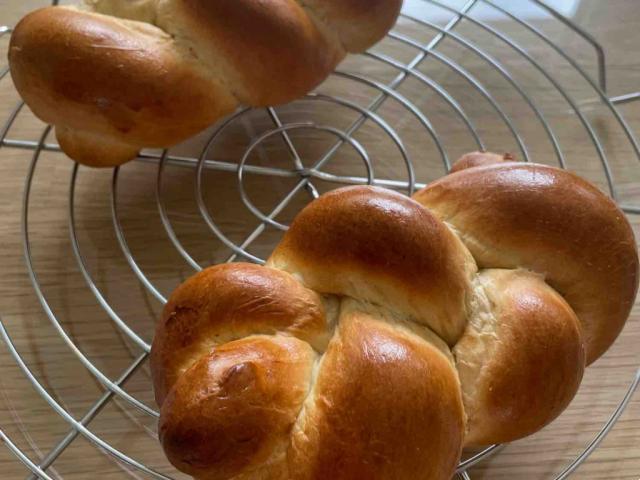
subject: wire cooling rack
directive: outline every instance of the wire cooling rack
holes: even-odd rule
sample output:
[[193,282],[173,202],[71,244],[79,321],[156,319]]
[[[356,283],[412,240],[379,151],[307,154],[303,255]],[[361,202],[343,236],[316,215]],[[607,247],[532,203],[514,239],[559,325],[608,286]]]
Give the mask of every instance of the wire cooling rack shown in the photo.
[[[529,15],[516,15],[508,3],[491,0],[471,0],[458,4],[436,0],[408,0],[399,23],[382,43],[363,55],[348,59],[328,81],[304,99],[280,108],[241,109],[193,141],[167,151],[142,151],[137,162],[111,171],[108,189],[95,188],[99,173],[71,164],[67,198],[62,202],[43,203],[34,192],[37,176],[53,171],[47,155],[59,156],[59,146],[50,139],[51,127],[45,125],[38,135],[20,126],[21,115],[30,115],[20,100],[0,128],[1,148],[33,151],[25,183],[21,209],[23,255],[34,291],[53,329],[84,369],[100,384],[104,392],[80,415],[72,414],[67,402],[34,372],[4,323],[0,321],[0,333],[11,357],[39,395],[68,425],[68,432],[34,458],[0,429],[0,438],[31,473],[31,478],[64,478],[55,465],[81,437],[122,465],[122,473],[137,478],[176,478],[177,473],[159,460],[161,453],[146,461],[103,437],[92,428],[92,421],[110,405],[116,404],[143,434],[154,441],[157,411],[150,397],[151,385],[146,366],[154,317],[179,279],[211,263],[240,260],[262,263],[296,211],[312,198],[343,184],[374,184],[409,193],[447,172],[456,155],[474,149],[512,150],[523,161],[538,161],[576,170],[608,191],[629,214],[640,213],[633,185],[640,147],[617,105],[639,99],[640,93],[608,97],[604,51],[594,38],[556,10],[537,0],[520,2]],[[83,280],[83,289],[101,309],[94,322],[111,322],[124,349],[117,361],[126,365],[117,376],[104,362],[93,359],[95,347],[88,347],[74,331],[66,310],[49,294],[48,273],[39,268],[34,220],[44,208],[63,208],[69,235],[70,261]],[[113,232],[111,245],[144,291],[129,293],[120,276],[95,270],[103,239],[88,238],[83,229],[90,216],[83,205],[106,202]],[[555,480],[567,478],[597,447],[626,408],[640,382],[639,370],[604,424],[579,453],[556,470]],[[459,478],[472,479],[472,467],[480,467],[503,447],[496,445],[468,455],[456,471]],[[177,274],[167,275],[153,251],[160,235],[180,261]],[[597,68],[593,72],[581,66],[584,60],[556,42],[552,33],[560,29],[573,36],[580,56],[595,55]],[[147,321],[132,320],[125,307],[113,299],[120,294],[146,306]],[[149,211],[131,201],[133,189],[148,188]],[[131,223],[158,223],[162,231],[133,228]],[[553,96],[541,98],[536,92],[540,85],[552,86]],[[565,148],[567,138],[583,140],[578,151]],[[7,86],[9,67],[0,70],[0,80]],[[0,36],[10,36],[11,27],[0,27]],[[478,124],[477,116],[492,118],[488,124]],[[145,210],[137,217],[129,212],[138,208]],[[618,160],[622,149],[627,163]],[[602,133],[603,120],[610,129]]]

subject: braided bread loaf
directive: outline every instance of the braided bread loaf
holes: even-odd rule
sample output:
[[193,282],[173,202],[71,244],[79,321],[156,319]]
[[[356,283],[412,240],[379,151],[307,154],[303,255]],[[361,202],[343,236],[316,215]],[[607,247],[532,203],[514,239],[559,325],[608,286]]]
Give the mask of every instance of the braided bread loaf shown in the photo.
[[323,195],[300,212],[265,266],[230,264],[210,267],[186,281],[172,294],[158,326],[151,357],[156,399],[161,408],[159,435],[168,458],[177,468],[199,479],[450,480],[463,447],[511,441],[535,432],[558,416],[576,394],[586,364],[595,361],[612,343],[626,322],[638,286],[638,257],[633,233],[622,212],[600,191],[574,174],[548,166],[510,162],[496,155],[475,154],[461,159],[453,173],[419,191],[413,199],[375,187],[347,187]]
[[11,39],[9,54],[12,78],[20,94],[38,117],[55,126],[58,140],[65,153],[78,162],[95,166],[115,166],[133,158],[142,147],[168,147],[188,138],[234,110],[239,104],[262,106],[285,103],[305,94],[324,80],[347,53],[364,51],[384,36],[398,16],[402,0],[86,0],[83,7],[48,7],[32,12],[17,25]]

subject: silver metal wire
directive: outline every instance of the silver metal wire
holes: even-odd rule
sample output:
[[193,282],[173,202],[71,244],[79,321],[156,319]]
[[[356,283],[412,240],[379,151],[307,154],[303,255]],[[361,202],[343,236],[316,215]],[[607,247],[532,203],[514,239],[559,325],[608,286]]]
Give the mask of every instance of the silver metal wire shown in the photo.
[[604,439],[614,426],[617,421],[624,411],[640,384],[640,368],[639,368],[626,393],[622,400],[616,408],[611,416],[600,431],[583,451],[554,479],[557,480],[564,480],[579,467],[582,462],[592,453]]
[[23,371],[26,377],[32,384],[36,391],[46,400],[56,413],[62,417],[67,422],[76,430],[97,446],[103,449],[121,461],[155,478],[159,478],[165,480],[171,480],[171,478],[156,471],[140,463],[116,449],[96,435],[79,421],[78,421],[63,408],[48,392],[41,384],[33,373],[26,364],[16,348],[2,321],[0,321],[0,335],[19,368]]
[[[304,168],[302,160],[291,140],[287,131],[282,131],[280,135],[284,141],[290,154],[291,154],[295,167],[299,170]],[[282,128],[284,127],[274,107],[268,107],[267,111],[276,128]],[[308,191],[312,198],[318,198],[319,194],[315,186],[310,182],[304,187]]]
[[0,429],[0,439],[19,460],[30,470],[40,478],[46,480],[53,480],[43,469],[30,460],[28,456],[6,435],[2,429]]
[[[198,164],[196,171],[196,190],[197,194],[196,199],[199,209],[207,225],[220,240],[236,254],[240,254],[248,260],[258,263],[264,263],[264,260],[249,253],[244,250],[244,244],[239,246],[227,238],[225,234],[220,230],[209,213],[206,203],[203,196],[202,181],[202,175],[205,163],[205,156],[207,151],[211,145],[226,128],[237,118],[242,114],[242,110],[231,116],[220,125],[215,131],[201,155]],[[291,199],[307,182],[303,182],[297,184],[297,190],[290,195]]]
[[635,93],[626,94],[614,97],[609,98],[609,101],[613,104],[622,104],[640,100],[640,92],[633,92]]
[[161,221],[166,232],[171,242],[179,253],[194,270],[199,271],[203,269],[193,258],[182,245],[171,223],[165,204],[163,197],[162,181],[166,163],[168,151],[166,149],[163,153],[158,166],[158,171],[156,185],[156,200]]
[[[26,179],[23,199],[22,222],[23,244],[24,254],[30,279],[37,297],[55,329],[67,345],[83,364],[103,385],[147,414],[157,417],[157,412],[134,398],[103,374],[86,356],[67,333],[50,306],[43,291],[36,272],[32,258],[29,231],[29,209],[30,195],[33,177],[41,150],[35,150],[33,158]],[[81,268],[89,286],[107,312],[115,314],[91,279],[86,268]],[[126,324],[116,315],[113,321],[118,320],[117,325],[126,332],[130,332],[132,339],[138,338],[145,353],[149,352],[150,346],[132,332]],[[70,209],[70,218],[72,245],[78,245],[75,233],[72,203],[75,182],[72,182]],[[43,143],[52,127],[45,127],[39,142]],[[78,248],[73,248],[81,265],[84,267],[84,262]],[[72,180],[75,180],[76,164]]]
[[[72,171],[70,184],[69,197],[69,227],[72,249],[78,265],[87,285],[102,307],[113,321],[129,338],[146,352],[150,352],[150,344],[143,339],[135,332],[128,325],[114,310],[106,299],[94,280],[86,264],[85,258],[82,253],[77,234],[75,211],[75,192],[79,165],[75,164]],[[29,208],[28,197],[26,197],[24,207],[24,225],[25,245],[29,246],[27,213]],[[38,158],[37,154],[33,159],[32,164],[32,168],[27,178],[28,186],[25,191],[29,191],[31,187],[32,178]]]
[[[192,169],[195,176],[194,200],[206,226],[230,251],[226,261],[241,259],[264,264],[264,259],[250,252],[251,245],[266,229],[285,230],[289,227],[276,219],[299,192],[306,191],[311,199],[320,195],[313,182],[326,181],[342,184],[369,184],[400,189],[410,195],[425,184],[416,180],[415,163],[400,135],[380,111],[384,105],[391,103],[402,108],[421,127],[426,139],[434,146],[446,173],[452,164],[442,135],[424,112],[397,90],[410,77],[434,93],[451,109],[454,118],[462,124],[478,149],[485,149],[485,144],[476,124],[460,102],[449,91],[419,68],[427,58],[435,60],[460,78],[484,99],[507,129],[525,161],[534,160],[515,123],[485,85],[460,63],[438,50],[442,41],[448,39],[495,70],[514,90],[542,127],[561,167],[567,166],[563,149],[543,110],[528,91],[503,64],[455,29],[462,21],[490,35],[505,47],[515,52],[547,80],[568,104],[588,136],[599,159],[612,196],[617,199],[617,188],[601,140],[576,99],[565,90],[549,69],[535,59],[516,41],[474,16],[475,5],[486,5],[529,32],[558,53],[590,86],[623,131],[638,161],[640,157],[638,142],[616,105],[640,99],[640,92],[609,98],[606,94],[605,52],[590,34],[539,0],[529,0],[584,38],[595,50],[598,61],[597,82],[560,46],[536,27],[491,0],[469,0],[458,10],[437,0],[421,0],[451,13],[451,18],[444,27],[403,12],[403,19],[436,34],[426,45],[397,29],[389,33],[388,39],[418,52],[409,62],[402,62],[376,49],[365,54],[364,59],[398,71],[393,80],[385,84],[356,72],[337,70],[334,77],[359,89],[372,89],[377,94],[365,107],[344,97],[315,92],[307,95],[303,102],[324,103],[356,113],[358,118],[345,129],[304,119],[291,123],[283,122],[278,108],[269,107],[264,110],[274,127],[254,135],[236,162],[217,160],[215,153],[218,142],[231,127],[251,114],[252,109],[241,109],[216,126],[198,158],[143,151],[139,154],[139,161],[157,165],[155,196],[159,217],[169,240],[186,263],[196,272],[203,268],[183,244],[173,224],[165,196],[167,165]],[[42,151],[60,152],[58,144],[46,142],[51,127],[46,127],[38,140],[10,138],[11,129],[24,107],[19,101],[0,130],[0,147],[33,150],[33,155],[25,182],[22,209],[22,241],[27,270],[36,296],[53,327],[83,367],[97,379],[105,390],[80,419],[74,418],[47,390],[29,368],[0,318],[0,335],[13,359],[37,392],[71,428],[49,452],[37,461],[32,460],[0,429],[0,439],[33,474],[31,478],[51,479],[47,471],[64,451],[80,435],[119,461],[154,478],[171,479],[122,452],[95,434],[89,427],[93,419],[112,401],[124,401],[151,418],[158,418],[158,412],[123,389],[126,381],[147,362],[150,345],[112,306],[94,278],[81,241],[76,220],[75,195],[81,168],[76,164],[71,171],[68,201],[69,239],[75,261],[87,287],[105,312],[105,316],[132,345],[131,364],[113,381],[97,367],[65,328],[65,319],[49,304],[32,256],[29,217],[33,181]],[[233,242],[216,220],[216,214],[205,200],[205,172],[235,172],[240,197],[247,209],[255,215],[257,224],[241,242]],[[376,178],[375,160],[370,157],[366,145],[354,137],[367,122],[381,130],[395,146],[406,171],[406,179]],[[112,175],[110,204],[112,225],[123,257],[152,300],[162,306],[167,298],[144,271],[129,245],[121,219],[118,186],[123,170],[115,168]],[[266,214],[253,204],[244,185],[244,178],[248,175],[296,179],[294,187]],[[554,480],[564,480],[593,452],[613,427],[640,384],[639,369],[623,398],[601,430],[585,448]],[[304,129],[333,134],[338,140],[311,166],[306,168],[291,132]],[[251,154],[263,142],[274,136],[281,136],[291,160],[291,168],[250,165]],[[344,145],[350,145],[363,161],[367,175],[337,175],[322,170]],[[456,470],[457,478],[471,480],[470,469],[500,451],[505,446],[493,445],[461,462]],[[640,213],[640,206],[622,205],[627,213]],[[10,33],[12,28],[0,26],[0,36]],[[8,66],[0,69],[0,80],[8,74]]]
[[[78,429],[73,428],[62,438],[38,464],[39,468],[46,469],[53,464],[53,463],[75,439],[80,433]],[[86,427],[113,398],[115,394],[113,390],[109,390],[102,395],[90,408],[84,416],[78,422]],[[137,358],[123,373],[114,383],[120,386],[130,378],[146,360],[148,354],[144,353]],[[34,476],[29,478],[36,478]]]
[[138,265],[127,243],[124,232],[121,225],[118,213],[117,189],[120,167],[114,169],[112,180],[111,199],[111,205],[112,219],[118,242],[124,256],[132,270],[147,290],[151,292],[156,299],[164,305],[167,300],[148,279],[141,269]]
[[358,113],[374,123],[384,131],[397,147],[401,155],[407,171],[409,182],[400,182],[374,178],[370,180],[369,178],[349,176],[348,177],[331,174],[310,168],[309,173],[311,177],[338,183],[352,184],[365,184],[371,181],[373,185],[406,189],[409,196],[418,186],[415,181],[415,174],[412,161],[401,139],[391,126],[378,115],[351,101],[335,96],[329,96],[317,93],[307,94],[307,99],[325,101],[340,105]]
[[541,0],[533,0],[536,4],[562,23],[568,26],[583,37],[587,41],[588,41],[595,50],[597,55],[598,67],[598,75],[600,88],[603,92],[607,92],[607,81],[604,49],[592,35],[569,18],[561,14],[553,8],[549,6]]
[[[609,189],[613,198],[617,200],[617,192],[613,182],[611,171],[602,145],[592,126],[578,107],[577,103],[549,72],[549,71],[538,62],[522,47],[515,42],[492,27],[481,21],[475,19],[466,14],[462,14],[463,17],[501,40],[520,54],[551,83],[570,105],[588,134],[595,147],[604,169]],[[428,0],[440,7],[453,12],[457,12],[454,9],[436,0]],[[487,0],[480,0],[487,4],[496,7]],[[520,21],[518,22],[527,25],[525,22]],[[565,167],[564,162],[561,166]],[[586,79],[590,78],[586,75]]]
[[[370,160],[367,152],[358,141],[337,129],[326,125],[318,125],[311,123],[292,123],[267,131],[252,141],[246,149],[240,161],[237,173],[238,185],[241,198],[246,207],[260,220],[280,230],[286,231],[289,227],[264,215],[251,201],[247,194],[243,184],[244,168],[249,157],[253,151],[260,143],[277,134],[287,133],[294,130],[300,130],[309,129],[332,133],[352,146],[356,151],[364,163],[367,171],[367,184],[372,186],[374,177],[373,167]],[[319,160],[314,166],[309,169],[301,169],[299,173],[301,176],[308,179],[313,171],[318,171],[321,165]],[[305,185],[309,185],[308,181]]]
[[506,446],[502,444],[498,444],[485,448],[485,449],[466,459],[461,462],[455,472],[459,474],[465,472],[472,467],[476,465],[482,461],[499,452],[499,451]]
[[[563,57],[587,81],[600,97],[604,104],[611,112],[622,128],[637,157],[640,161],[640,145],[623,117],[606,94],[606,70],[604,67],[604,51],[592,36],[565,17],[560,16],[570,25],[574,27],[577,31],[593,45],[597,45],[597,50],[599,62],[600,88],[578,63],[548,37],[535,27],[511,13],[493,3],[488,0],[482,0],[532,32]],[[612,179],[609,165],[604,156],[605,155],[601,155],[601,160],[611,188]],[[536,3],[543,6],[547,11],[554,12],[551,8],[538,0]],[[612,195],[615,199],[615,189],[611,190]],[[593,129],[589,129],[590,134],[593,133]],[[557,11],[554,16],[558,17]],[[571,105],[574,107],[575,103]]]
[[[240,255],[249,260],[263,265],[264,260],[256,257],[245,250],[266,228],[265,222],[260,223],[239,246],[232,244],[218,228],[213,221],[205,205],[202,193],[202,176],[204,155],[221,131],[219,129],[212,137],[211,141],[201,156],[197,172],[197,180],[196,184],[198,204],[205,221],[223,243],[229,246],[235,252],[225,261],[232,262]],[[391,88],[378,82],[357,74],[337,70],[334,75],[358,82],[381,91],[386,96],[380,98],[391,98],[399,103],[404,107],[420,122],[434,142],[444,163],[447,172],[450,168],[450,162],[439,137],[434,128],[425,115],[408,100]],[[290,201],[309,181],[308,177],[303,177],[293,188],[273,209],[267,216],[271,220],[281,213]],[[337,150],[345,142],[339,141],[310,169],[317,171],[330,160]],[[357,121],[345,132],[345,136],[352,136],[357,129],[369,118],[363,115],[363,122]],[[413,169],[409,169],[409,185],[408,186],[410,195],[415,189],[415,176]],[[229,124],[225,123],[221,126],[221,130]]]

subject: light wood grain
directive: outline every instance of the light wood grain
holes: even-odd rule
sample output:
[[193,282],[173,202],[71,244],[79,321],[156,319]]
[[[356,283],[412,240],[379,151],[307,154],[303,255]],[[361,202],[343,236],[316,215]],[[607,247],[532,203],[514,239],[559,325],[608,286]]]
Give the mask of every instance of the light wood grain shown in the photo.
[[[72,165],[61,153],[44,152],[38,161],[32,190],[29,226],[35,268],[51,309],[80,350],[108,377],[115,380],[141,352],[114,324],[96,300],[79,271],[69,240],[68,194]],[[21,241],[21,199],[32,152],[23,150],[0,148],[0,313],[19,351],[42,385],[74,418],[80,418],[105,391],[61,339],[40,306],[27,275]],[[588,443],[620,401],[640,361],[640,313],[636,308],[621,337],[610,351],[589,370],[580,391],[570,408],[552,425],[528,439],[516,443],[470,472],[473,479],[550,479],[575,457]],[[115,312],[149,343],[161,304],[139,283],[118,246],[109,207],[112,172],[79,168],[75,205],[78,239],[86,264],[98,287]],[[137,264],[164,296],[193,271],[172,246],[159,219],[155,197],[157,165],[138,161],[121,168],[118,199],[123,230]],[[557,90],[521,55],[466,21],[454,31],[477,44],[500,63],[535,101],[556,134],[569,167],[606,189],[605,177],[595,149],[579,120]],[[536,38],[504,19],[490,23],[523,46],[570,93],[590,121],[610,161],[621,202],[640,206],[640,164],[610,112],[594,101],[595,93],[570,65]],[[33,389],[4,346],[0,345],[0,427],[37,463],[69,431],[69,427]],[[611,96],[640,90],[640,59],[638,52],[640,9],[636,0],[589,1],[581,1],[574,19],[597,37],[606,49]],[[512,86],[484,60],[448,38],[437,48],[479,80],[514,121],[534,161],[557,164],[553,148],[538,119]],[[207,229],[194,200],[194,169],[167,165],[162,193],[173,225],[185,249],[202,265],[223,261],[232,253]],[[162,473],[182,478],[167,463],[154,436],[155,421],[122,400],[114,400],[88,425],[92,431],[116,448]],[[638,394],[606,441],[576,473],[575,479],[638,479],[640,475],[640,398]],[[469,115],[488,149],[512,151],[522,157],[512,136],[489,103],[460,76],[430,57],[418,69],[449,92]],[[205,171],[203,196],[217,224],[233,242],[241,242],[260,222],[240,202],[235,172]],[[466,127],[442,99],[415,79],[408,80],[398,91],[429,118],[451,159],[476,147]],[[445,173],[436,146],[418,120],[397,101],[388,101],[378,112],[401,137],[415,165],[418,181],[427,182]],[[48,471],[66,479],[148,477],[116,461],[79,436]],[[235,122],[208,153],[207,157],[236,163],[251,139],[273,126],[265,111],[256,111]],[[377,178],[408,179],[397,148],[381,129],[370,122],[354,137],[368,150]],[[357,116],[342,107],[307,100],[277,109],[283,122],[309,121],[345,129]],[[255,205],[266,213],[291,189],[297,179],[247,175],[244,186]],[[595,52],[579,37],[553,20],[545,19],[534,24],[556,41],[591,74],[595,74]],[[377,94],[374,89],[334,76],[317,90],[365,105]],[[312,165],[335,139],[328,134],[302,131],[291,134],[305,165]],[[249,160],[250,164],[292,169],[292,161],[281,139],[275,137],[259,146]],[[370,76],[388,83],[398,72],[374,60],[360,57],[349,59],[340,69]],[[323,170],[333,173],[365,176],[366,170],[354,150],[346,145]],[[8,135],[11,139],[37,140],[44,126],[25,109]],[[128,393],[154,408],[147,364],[124,385]],[[23,14],[43,2],[0,0],[0,23],[14,24]],[[21,479],[28,472],[5,448],[0,448],[0,479]],[[0,120],[6,118],[18,98],[8,77],[0,82]],[[251,253],[264,257],[278,240],[280,232],[269,228],[248,248]],[[406,63],[417,51],[388,39],[375,49]],[[423,43],[434,37],[434,31],[404,20],[397,29]],[[172,150],[172,155],[198,155],[210,132]],[[619,107],[636,133],[640,135],[640,106],[640,102]],[[310,198],[303,190],[277,219],[286,223]],[[320,192],[337,186],[329,182],[315,181]],[[632,215],[633,227],[640,233],[640,220]],[[0,39],[3,59],[9,39]]]

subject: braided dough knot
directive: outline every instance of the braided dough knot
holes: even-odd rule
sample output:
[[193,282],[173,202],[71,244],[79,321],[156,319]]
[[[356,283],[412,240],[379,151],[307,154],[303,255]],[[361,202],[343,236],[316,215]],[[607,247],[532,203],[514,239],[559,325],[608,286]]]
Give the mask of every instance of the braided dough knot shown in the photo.
[[152,348],[152,365],[157,402],[161,406],[160,437],[170,461],[179,469],[200,479],[451,479],[463,446],[510,441],[537,431],[561,413],[576,393],[585,367],[609,347],[626,321],[638,285],[638,260],[632,230],[614,203],[589,183],[568,172],[541,165],[515,163],[492,157],[492,161],[461,160],[458,171],[426,187],[411,199],[388,190],[371,187],[351,187],[332,191],[309,204],[296,218],[265,266],[230,264],[211,267],[189,279],[176,290],[166,306]]
[[78,162],[94,166],[116,166],[134,158],[141,148],[165,148],[186,140],[231,112],[240,104],[258,107],[286,103],[307,93],[323,81],[348,53],[362,52],[380,40],[394,24],[400,11],[401,0],[86,0],[82,6],[46,7],[30,13],[21,20],[12,34],[9,55],[12,79],[23,99],[40,119],[55,126],[57,138],[64,152]]

